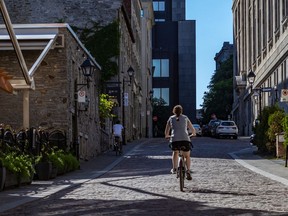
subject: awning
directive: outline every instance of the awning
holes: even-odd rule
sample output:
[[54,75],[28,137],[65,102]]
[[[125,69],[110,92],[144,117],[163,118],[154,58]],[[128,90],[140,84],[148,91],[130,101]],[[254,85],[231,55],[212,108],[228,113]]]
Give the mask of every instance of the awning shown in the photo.
[[[56,39],[58,35],[58,25],[42,24],[18,24],[13,26],[16,38],[22,50],[43,50],[39,56],[32,66],[28,71],[28,75],[32,81],[30,85],[27,85],[25,78],[21,79],[13,79],[13,76],[10,75],[2,70],[2,73],[0,73],[0,87],[6,91],[12,93],[14,88],[17,90],[22,89],[34,89],[35,85],[33,81],[33,76],[35,72],[49,51],[54,46]],[[0,25],[0,51],[10,50],[14,50],[14,47],[7,30],[5,25]]]

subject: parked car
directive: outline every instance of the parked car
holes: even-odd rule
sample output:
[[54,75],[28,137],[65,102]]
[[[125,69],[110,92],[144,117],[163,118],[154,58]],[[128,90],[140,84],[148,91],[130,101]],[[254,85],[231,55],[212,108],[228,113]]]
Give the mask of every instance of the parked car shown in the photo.
[[210,122],[208,124],[208,135],[213,137],[214,136],[216,135],[216,129],[219,124],[220,124],[220,120],[216,119],[212,119],[214,120],[210,120]]
[[209,129],[208,125],[203,125],[202,128],[202,136],[209,136]]
[[196,135],[198,136],[202,136],[202,129],[199,124],[193,124],[193,128],[194,127],[196,131]]
[[234,137],[232,138],[237,139],[238,135],[238,128],[234,121],[228,120],[221,120],[219,124],[216,129],[216,137],[220,138],[221,137]]

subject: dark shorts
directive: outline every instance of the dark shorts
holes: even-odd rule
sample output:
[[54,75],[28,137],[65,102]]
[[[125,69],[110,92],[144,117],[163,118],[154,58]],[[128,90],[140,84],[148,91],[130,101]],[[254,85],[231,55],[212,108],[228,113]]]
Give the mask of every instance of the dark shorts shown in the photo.
[[187,141],[175,141],[177,142],[172,142],[170,146],[170,147],[173,151],[178,150],[179,150],[181,146],[185,146],[184,147],[182,150],[186,152],[189,151],[190,151],[191,147],[191,142]]

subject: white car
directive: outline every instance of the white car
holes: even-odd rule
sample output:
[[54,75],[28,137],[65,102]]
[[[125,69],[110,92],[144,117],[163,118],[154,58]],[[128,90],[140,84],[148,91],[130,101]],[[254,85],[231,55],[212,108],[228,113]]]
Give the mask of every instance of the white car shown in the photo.
[[196,135],[198,136],[202,136],[202,130],[199,124],[193,124],[193,128],[194,127],[196,131]]
[[219,138],[222,137],[234,137],[232,138],[237,139],[238,135],[238,128],[234,121],[226,120],[221,120],[219,125],[217,126],[215,135]]

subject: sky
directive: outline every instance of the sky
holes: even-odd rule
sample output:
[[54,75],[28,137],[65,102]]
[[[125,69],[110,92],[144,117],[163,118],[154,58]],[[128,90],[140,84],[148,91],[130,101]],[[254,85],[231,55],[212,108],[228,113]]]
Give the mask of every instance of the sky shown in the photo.
[[215,71],[216,65],[214,58],[216,54],[220,51],[222,47],[224,42],[228,42],[233,43],[233,27],[232,0],[186,0],[186,20],[196,20],[196,93],[197,97],[196,102],[196,108],[200,110],[203,100],[204,92],[208,90],[207,86],[209,85],[211,78]]

